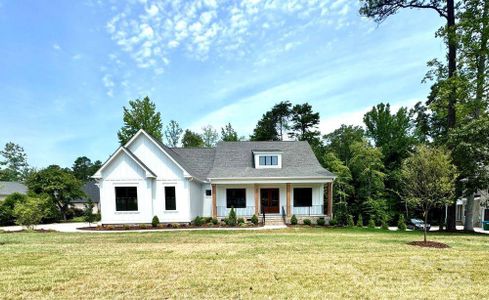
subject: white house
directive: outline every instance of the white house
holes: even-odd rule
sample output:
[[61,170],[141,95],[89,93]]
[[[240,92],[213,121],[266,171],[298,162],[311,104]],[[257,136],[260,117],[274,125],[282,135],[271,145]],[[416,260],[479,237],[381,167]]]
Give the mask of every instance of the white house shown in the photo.
[[153,216],[158,216],[161,223],[189,222],[197,216],[210,216],[222,219],[229,214],[230,208],[234,207],[238,216],[248,218],[254,215],[281,216],[289,220],[292,215],[296,215],[298,219],[307,217],[311,219],[322,217],[328,222],[332,216],[332,184],[335,176],[320,165],[308,143],[295,141],[273,142],[219,142],[215,148],[170,148],[157,141],[141,129],[132,139],[115,151],[93,177],[97,180],[100,190],[100,207],[103,224],[151,223]]
[[[473,227],[482,227],[482,222],[489,221],[489,190],[481,190],[475,195],[474,200],[474,204]],[[457,199],[456,206],[456,222],[464,226],[465,222],[465,215],[467,198],[461,198]]]

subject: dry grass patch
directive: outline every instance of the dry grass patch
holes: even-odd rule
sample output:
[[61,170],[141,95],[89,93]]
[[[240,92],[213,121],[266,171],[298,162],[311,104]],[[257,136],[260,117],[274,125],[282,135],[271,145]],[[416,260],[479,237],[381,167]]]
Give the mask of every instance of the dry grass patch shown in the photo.
[[485,236],[460,234],[450,235],[431,233],[430,238],[450,245],[450,249],[430,249],[410,246],[405,243],[418,238],[418,233],[390,232],[362,229],[289,228],[278,231],[244,231],[120,233],[113,234],[87,233],[72,234],[54,233],[28,233],[0,234],[0,298],[106,298],[269,298],[353,298],[483,298],[489,294],[489,259],[489,238]]

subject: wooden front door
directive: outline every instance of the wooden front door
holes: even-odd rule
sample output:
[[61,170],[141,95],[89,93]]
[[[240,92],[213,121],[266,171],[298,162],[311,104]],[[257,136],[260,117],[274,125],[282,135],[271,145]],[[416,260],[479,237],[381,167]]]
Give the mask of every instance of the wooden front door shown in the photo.
[[280,212],[279,203],[279,189],[275,188],[265,188],[267,189],[262,189],[260,190],[261,198],[261,203],[262,211],[267,214],[270,213],[278,213]]

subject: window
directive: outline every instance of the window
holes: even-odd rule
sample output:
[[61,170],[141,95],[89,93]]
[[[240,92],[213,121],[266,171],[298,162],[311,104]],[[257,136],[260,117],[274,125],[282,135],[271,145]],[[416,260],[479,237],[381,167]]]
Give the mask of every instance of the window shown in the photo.
[[294,207],[308,207],[312,206],[312,188],[294,188],[293,194],[294,202]]
[[176,200],[175,187],[173,186],[165,186],[165,210],[176,210]]
[[116,207],[116,211],[137,211],[138,209],[137,194],[137,187],[115,187]]
[[233,208],[231,207],[238,208],[246,208],[246,189],[227,189],[226,192],[226,204],[227,208]]
[[484,220],[482,221],[489,221],[489,208],[486,208],[484,211]]
[[209,189],[207,189],[205,193],[206,196],[211,196],[212,194],[211,190]]
[[276,155],[263,155],[259,156],[259,165],[264,166],[277,166],[278,164],[278,156]]

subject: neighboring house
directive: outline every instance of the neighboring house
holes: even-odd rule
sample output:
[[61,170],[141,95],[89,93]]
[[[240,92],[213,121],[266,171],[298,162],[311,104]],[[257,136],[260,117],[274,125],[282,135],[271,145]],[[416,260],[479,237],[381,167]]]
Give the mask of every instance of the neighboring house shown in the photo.
[[222,219],[228,215],[231,207],[235,208],[238,216],[249,218],[254,214],[259,216],[263,213],[267,216],[284,216],[288,222],[294,213],[299,219],[307,217],[313,219],[323,216],[328,223],[332,215],[332,185],[335,175],[325,169],[320,165],[308,143],[295,141],[273,142],[219,142],[215,148],[170,148],[157,141],[141,129],[125,145],[118,148],[114,153],[93,176],[98,182],[100,189],[100,206],[103,224],[140,223],[149,223],[156,214],[162,223],[173,222],[189,222],[197,216],[210,216]]
[[99,188],[95,182],[91,181],[89,182],[84,184],[82,188],[83,191],[86,195],[86,197],[75,199],[71,202],[71,206],[78,209],[85,210],[87,201],[89,200],[90,198],[94,205],[93,209],[93,213],[98,213],[100,210],[99,199],[100,201],[100,192]]
[[[480,191],[475,195],[474,202],[474,208],[473,225],[476,227],[481,227],[483,221],[489,221],[489,191]],[[457,200],[456,207],[456,220],[458,224],[464,225],[465,221],[465,207],[467,199],[466,198],[462,198]]]
[[0,181],[0,201],[4,200],[7,196],[13,193],[17,193],[26,194],[27,192],[27,187],[23,184],[19,182]]

